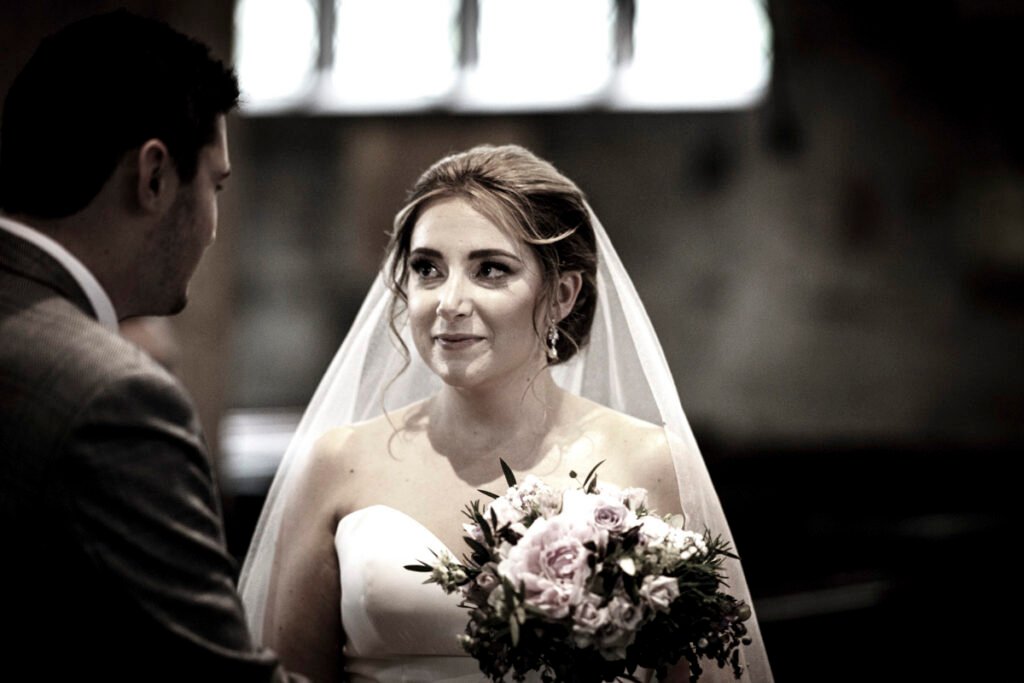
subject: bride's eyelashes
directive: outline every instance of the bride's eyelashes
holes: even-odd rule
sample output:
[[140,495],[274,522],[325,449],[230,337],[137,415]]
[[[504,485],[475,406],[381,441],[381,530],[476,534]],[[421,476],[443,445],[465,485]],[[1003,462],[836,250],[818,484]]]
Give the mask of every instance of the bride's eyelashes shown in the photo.
[[509,265],[498,261],[485,261],[480,264],[477,274],[480,279],[494,283],[502,282],[515,273],[514,269]]
[[[516,268],[510,264],[495,260],[485,260],[476,265],[473,271],[473,278],[492,286],[504,283],[517,272]],[[432,284],[443,280],[446,276],[442,270],[433,260],[423,257],[417,257],[410,260],[409,265],[409,271],[415,274],[419,282],[426,284]]]
[[410,271],[416,274],[419,280],[424,281],[431,281],[443,277],[442,273],[432,260],[422,257],[418,257],[411,260],[409,264]]

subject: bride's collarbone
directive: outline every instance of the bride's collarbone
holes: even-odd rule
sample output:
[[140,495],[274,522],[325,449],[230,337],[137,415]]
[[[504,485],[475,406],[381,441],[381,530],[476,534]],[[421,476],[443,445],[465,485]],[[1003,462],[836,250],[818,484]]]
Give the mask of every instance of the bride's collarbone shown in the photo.
[[520,482],[530,473],[561,489],[579,481],[599,462],[598,478],[623,486],[645,486],[645,473],[655,461],[654,451],[667,451],[667,443],[662,429],[582,399],[575,400],[556,424],[550,424],[537,438],[495,446],[484,438],[479,445],[452,440],[446,453],[431,437],[429,426],[415,417],[423,410],[402,411],[386,423],[379,419],[345,430],[345,438],[334,440],[335,456],[344,463],[337,473],[337,510],[341,515],[378,503],[392,506],[416,518],[415,510],[409,509],[415,501],[421,513],[447,509],[452,517],[460,519],[462,506],[480,497],[479,488],[501,494],[506,488],[499,458],[510,464]]

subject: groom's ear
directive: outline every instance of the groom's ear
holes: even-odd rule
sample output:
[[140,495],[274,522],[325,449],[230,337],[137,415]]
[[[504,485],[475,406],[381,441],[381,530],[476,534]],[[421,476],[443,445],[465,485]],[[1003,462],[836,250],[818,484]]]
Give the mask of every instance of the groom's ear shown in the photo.
[[582,286],[582,273],[578,271],[570,271],[561,274],[555,289],[552,305],[555,319],[560,322],[572,311]]
[[145,212],[163,214],[172,204],[178,189],[178,178],[175,166],[165,145],[161,140],[153,138],[140,145],[137,154],[138,174],[134,188],[139,207]]

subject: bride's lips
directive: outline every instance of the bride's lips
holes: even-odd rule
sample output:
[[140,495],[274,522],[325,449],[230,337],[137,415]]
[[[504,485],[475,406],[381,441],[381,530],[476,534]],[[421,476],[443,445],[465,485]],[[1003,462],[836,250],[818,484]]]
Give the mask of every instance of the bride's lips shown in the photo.
[[482,340],[484,338],[476,335],[460,333],[446,333],[433,336],[435,341],[442,349],[451,350],[458,350],[467,348]]

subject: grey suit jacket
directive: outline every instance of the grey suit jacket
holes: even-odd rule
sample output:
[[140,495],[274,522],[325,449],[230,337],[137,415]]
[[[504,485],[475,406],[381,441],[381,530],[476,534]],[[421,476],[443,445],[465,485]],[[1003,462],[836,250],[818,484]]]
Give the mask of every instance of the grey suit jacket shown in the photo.
[[211,466],[192,405],[180,385],[153,360],[94,320],[90,305],[76,282],[53,258],[32,245],[0,229],[0,618],[14,635],[0,638],[0,678],[7,680],[262,681],[287,680],[273,656],[252,645],[234,586],[234,564],[227,552]]

